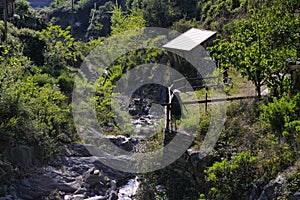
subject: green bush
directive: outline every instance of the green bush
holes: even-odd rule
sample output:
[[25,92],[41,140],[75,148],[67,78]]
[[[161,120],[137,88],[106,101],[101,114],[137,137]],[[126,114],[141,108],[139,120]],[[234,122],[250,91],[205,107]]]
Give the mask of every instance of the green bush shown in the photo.
[[40,39],[45,42],[46,46],[43,53],[45,60],[45,65],[42,71],[50,74],[55,77],[59,77],[61,70],[65,70],[69,67],[77,67],[77,59],[79,54],[76,49],[77,42],[74,42],[74,38],[72,36],[70,32],[70,26],[65,30],[58,26],[50,26],[46,29],[41,30]]
[[10,141],[11,146],[26,145],[38,148],[41,158],[45,159],[51,157],[57,150],[56,146],[62,134],[69,133],[70,127],[70,111],[69,107],[66,103],[66,97],[62,94],[57,86],[53,83],[53,79],[47,75],[39,74],[37,71],[34,76],[27,72],[26,66],[28,63],[16,58],[10,58],[6,63],[1,66],[0,75],[0,84],[1,88],[0,97],[0,107],[1,111],[0,116],[0,126],[1,138]]
[[44,56],[43,51],[44,53],[44,48],[46,47],[46,43],[38,38],[40,37],[40,33],[36,31],[34,31],[30,29],[24,28],[26,29],[20,29],[18,36],[21,41],[23,45],[23,54],[32,60],[36,65],[41,66],[44,64]]
[[245,199],[247,196],[252,182],[255,178],[255,165],[256,157],[251,155],[249,152],[242,152],[232,160],[225,159],[220,162],[215,162],[212,167],[210,167],[206,172],[206,176],[207,174],[206,180],[209,186],[208,194],[206,199]]
[[299,140],[300,120],[300,106],[299,108],[300,100],[300,94],[293,97],[285,96],[281,98],[277,99],[278,98],[273,98],[273,102],[261,106],[261,110],[260,119],[263,124],[270,130],[270,132],[275,134],[281,142],[286,142],[296,149],[294,150],[299,150],[299,146],[300,142]]
[[38,84],[38,86],[42,87],[43,86],[47,84],[53,84],[57,81],[55,79],[48,74],[43,74],[37,73],[39,74],[36,74],[32,77],[34,82]]
[[58,83],[61,90],[62,91],[66,94],[71,94],[73,89],[74,81],[74,77],[73,79],[72,74],[65,72],[63,72],[58,78]]

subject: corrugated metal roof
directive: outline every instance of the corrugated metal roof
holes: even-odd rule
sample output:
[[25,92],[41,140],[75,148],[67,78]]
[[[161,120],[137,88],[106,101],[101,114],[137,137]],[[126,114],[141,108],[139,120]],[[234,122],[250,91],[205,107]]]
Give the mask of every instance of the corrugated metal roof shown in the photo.
[[176,38],[172,40],[163,46],[164,48],[175,49],[181,50],[190,51],[199,45],[201,45],[206,41],[216,34],[216,32],[208,30],[202,30],[194,28],[193,28],[182,34]]

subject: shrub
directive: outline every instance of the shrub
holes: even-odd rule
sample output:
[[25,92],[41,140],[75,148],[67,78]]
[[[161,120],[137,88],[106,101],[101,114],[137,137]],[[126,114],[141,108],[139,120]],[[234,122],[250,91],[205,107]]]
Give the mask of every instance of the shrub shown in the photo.
[[27,70],[24,64],[27,64],[16,58],[8,59],[5,64],[1,66],[0,77],[0,84],[1,88],[0,97],[0,107],[1,111],[0,116],[0,126],[1,138],[9,141],[13,146],[24,145],[24,144],[38,148],[38,151],[43,159],[51,157],[57,150],[56,146],[59,139],[62,134],[68,133],[70,122],[70,110],[68,106],[65,102],[66,98],[48,75],[39,74],[38,71],[34,76],[26,72]]
[[32,60],[35,64],[40,66],[44,64],[44,57],[43,52],[46,44],[45,43],[45,42],[39,39],[39,32],[34,31],[30,29],[21,29],[19,35],[18,35],[23,45],[23,54]]
[[251,184],[255,178],[255,174],[254,163],[256,161],[256,157],[251,155],[249,152],[242,152],[232,160],[225,159],[220,162],[215,162],[212,167],[209,168],[206,172],[207,177],[206,178],[207,183],[208,181],[209,189],[207,199],[239,199],[246,198]]
[[270,130],[270,132],[275,134],[279,138],[280,142],[286,142],[296,149],[294,150],[299,150],[299,139],[300,121],[299,114],[300,110],[299,106],[300,102],[300,94],[292,97],[285,96],[281,98],[273,98],[273,102],[261,106],[261,110],[260,119],[263,124]]

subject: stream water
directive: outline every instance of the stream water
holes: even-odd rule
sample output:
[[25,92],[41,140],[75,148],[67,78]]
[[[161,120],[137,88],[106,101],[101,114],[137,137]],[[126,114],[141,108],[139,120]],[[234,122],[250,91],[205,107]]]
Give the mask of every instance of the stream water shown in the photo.
[[138,177],[133,178],[135,179],[130,179],[127,183],[127,184],[120,188],[118,194],[118,200],[130,200],[136,196],[139,186],[139,184]]

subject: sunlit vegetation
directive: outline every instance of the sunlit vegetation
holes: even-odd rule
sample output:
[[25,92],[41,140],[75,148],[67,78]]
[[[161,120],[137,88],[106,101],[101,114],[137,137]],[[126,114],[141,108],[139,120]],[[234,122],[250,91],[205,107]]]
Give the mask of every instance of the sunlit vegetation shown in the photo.
[[[16,16],[9,22],[7,39],[4,40],[4,23],[0,20],[0,140],[5,142],[7,148],[23,145],[34,147],[39,153],[39,158],[46,162],[59,152],[62,143],[81,142],[74,127],[71,107],[74,79],[87,55],[108,37],[128,38],[135,37],[133,33],[122,35],[125,31],[151,26],[169,28],[183,32],[193,27],[215,30],[219,33],[213,45],[208,48],[214,59],[219,61],[219,72],[229,67],[236,87],[251,82],[254,86],[259,100],[235,102],[228,103],[227,118],[220,138],[211,155],[211,161],[205,169],[194,170],[195,176],[201,174],[204,187],[196,189],[199,199],[247,199],[255,182],[260,181],[265,185],[286,169],[299,163],[300,155],[300,94],[295,88],[300,78],[293,79],[289,60],[293,61],[293,65],[299,65],[300,51],[300,2],[296,0],[209,0],[205,1],[171,0],[167,1],[155,0],[128,0],[124,3],[116,1],[74,0],[74,6],[67,0],[54,0],[51,5],[38,11],[31,8],[26,0],[16,0]],[[106,77],[99,77],[94,100],[98,121],[109,134],[122,134],[115,123],[110,101],[115,84],[125,72],[141,64],[160,61],[166,52],[156,49],[141,49],[121,56],[109,66]],[[195,152],[200,149],[201,143],[209,126],[211,118],[210,113],[201,108],[203,116],[193,116],[189,122],[200,121],[192,148]],[[291,195],[299,190],[300,178],[299,173],[293,173],[282,187],[278,189],[280,199],[291,199]],[[144,179],[150,181],[149,185],[164,182],[169,183],[167,179],[160,180],[159,172],[145,175]],[[143,146],[155,149],[161,146],[162,134],[156,139]],[[168,193],[160,196],[153,191],[147,191],[147,195],[159,199],[169,198]],[[227,90],[228,95],[238,95],[241,90],[234,88]],[[269,96],[264,97],[261,90],[263,86],[269,87]],[[202,99],[207,91],[203,90],[196,92]],[[1,147],[0,159],[5,159],[4,152]]]

